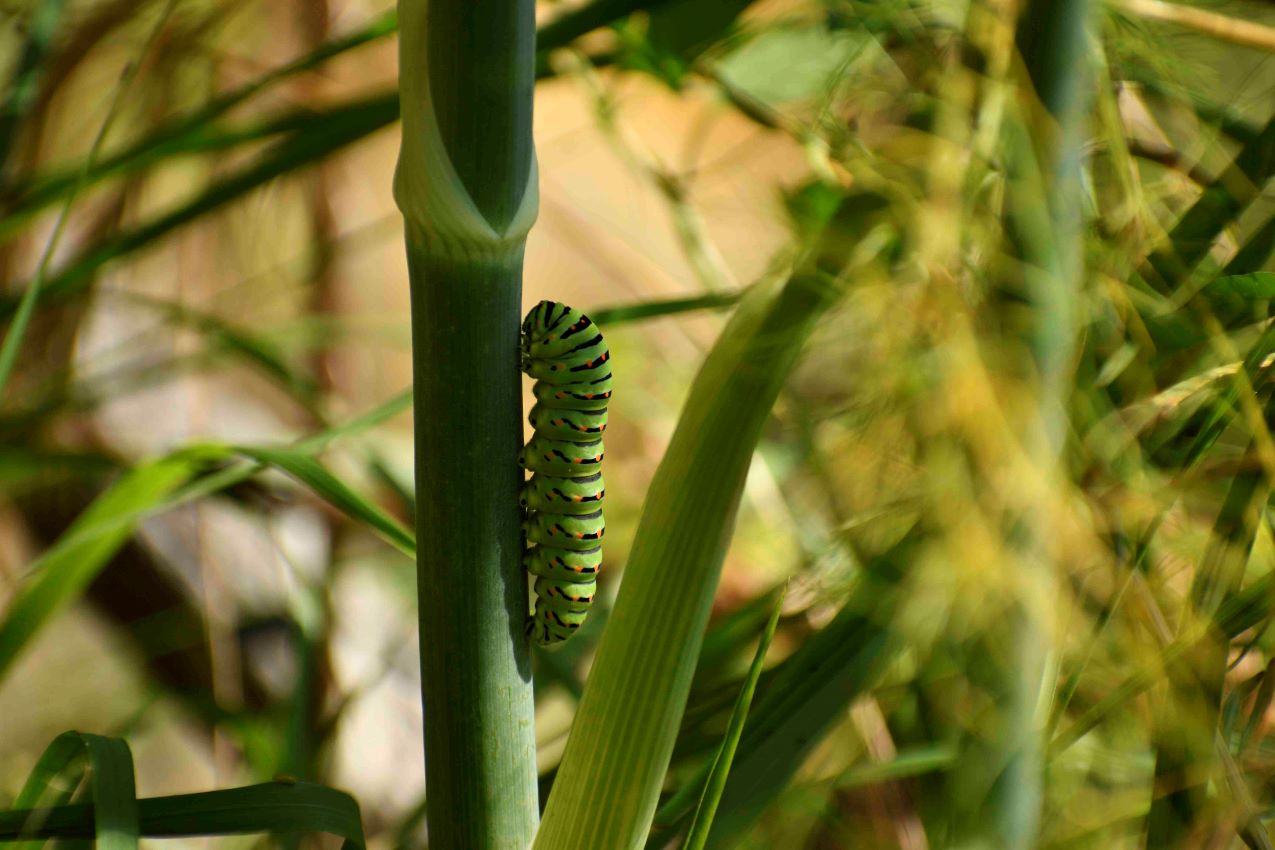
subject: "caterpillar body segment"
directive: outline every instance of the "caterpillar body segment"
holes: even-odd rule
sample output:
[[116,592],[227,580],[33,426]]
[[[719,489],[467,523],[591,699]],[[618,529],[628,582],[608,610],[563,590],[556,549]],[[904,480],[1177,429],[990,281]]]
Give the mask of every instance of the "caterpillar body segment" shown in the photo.
[[540,302],[526,315],[521,326],[523,337],[523,351],[528,354],[548,342],[551,335],[565,317],[572,313],[577,313],[576,320],[582,315],[563,304],[546,300]]
[[532,409],[529,420],[537,434],[550,438],[564,440],[586,439],[600,435],[606,430],[607,410],[605,406],[593,409],[565,409],[549,406],[538,402]]
[[595,437],[588,443],[579,443],[568,440],[556,440],[535,434],[520,453],[519,464],[533,473],[541,473],[557,477],[587,476],[599,471],[604,452],[603,442]]
[[579,311],[558,302],[542,301],[528,313],[521,325],[524,343],[523,354],[526,359],[552,360],[558,358],[587,341],[600,334],[589,318]]
[[541,578],[537,578],[534,587],[537,597],[538,604],[560,612],[587,612],[592,602],[596,589],[596,583],[573,584]]
[[600,508],[593,513],[581,515],[565,514],[552,514],[541,511],[530,513],[523,524],[525,539],[528,544],[544,545],[559,549],[584,550],[597,547],[605,532],[605,525]]
[[604,377],[593,381],[564,384],[554,384],[538,382],[532,387],[538,404],[555,409],[572,410],[604,408],[611,397],[612,379],[609,373]]
[[569,583],[586,583],[598,574],[601,563],[601,546],[583,550],[564,550],[553,547],[537,546],[527,551],[524,557],[524,566],[530,574],[547,579]]
[[605,493],[605,486],[600,472],[579,478],[553,477],[543,474],[537,475],[523,486],[520,496],[520,503],[525,509],[552,513],[585,514],[596,511]]
[[596,344],[585,350],[571,353],[560,359],[548,361],[533,358],[527,361],[526,373],[532,378],[554,384],[590,383],[610,376],[609,353],[602,338],[598,335]]
[[525,316],[521,329],[521,369],[536,381],[532,388],[537,401],[528,417],[535,433],[519,455],[519,463],[532,474],[519,495],[526,513],[523,525],[525,543],[524,566],[535,580],[536,603],[527,627],[528,635],[541,646],[567,640],[583,623],[593,599],[602,558],[600,542],[606,530],[600,504],[606,492],[600,470],[604,452],[602,440],[612,388],[609,348],[596,325],[584,314],[558,302],[542,301]]
[[556,305],[552,317],[548,313],[536,318],[534,308],[523,325],[523,332],[531,338],[526,351],[528,359],[552,360],[561,358],[583,348],[597,345],[601,340],[601,335],[590,319],[578,311],[563,305]]

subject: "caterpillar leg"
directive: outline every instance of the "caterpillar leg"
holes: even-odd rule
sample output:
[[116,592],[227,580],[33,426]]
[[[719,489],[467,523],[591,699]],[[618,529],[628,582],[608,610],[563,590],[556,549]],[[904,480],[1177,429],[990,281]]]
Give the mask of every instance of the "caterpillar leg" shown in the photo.
[[582,626],[588,614],[583,611],[577,612],[557,611],[537,604],[537,610],[528,621],[528,634],[535,643],[542,646],[550,646],[568,639]]

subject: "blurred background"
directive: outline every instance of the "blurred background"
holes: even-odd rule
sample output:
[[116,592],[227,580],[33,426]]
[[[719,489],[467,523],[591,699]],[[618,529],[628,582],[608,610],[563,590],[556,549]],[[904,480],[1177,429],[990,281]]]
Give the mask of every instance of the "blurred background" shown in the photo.
[[[1268,120],[1275,105],[1275,7],[1256,1],[1173,7],[1150,0],[1096,4],[1084,83],[1083,279],[1072,313],[1057,319],[1073,346],[1077,388],[1064,392],[1064,473],[1037,466],[1014,435],[1027,400],[989,283],[1002,259],[998,154],[1012,54],[1012,7],[929,0],[670,0],[563,35],[562,25],[587,2],[541,2],[543,53],[534,109],[542,207],[527,247],[524,306],[552,297],[595,315],[610,342],[617,380],[607,439],[608,546],[600,609],[578,641],[536,657],[540,766],[550,778],[650,480],[697,368],[735,296],[791,254],[815,180],[840,186],[854,197],[856,244],[877,257],[821,326],[781,399],[755,460],[714,610],[713,667],[701,666],[674,777],[716,741],[777,587],[792,579],[773,658],[795,653],[854,599],[866,564],[908,541],[904,594],[857,640],[883,649],[856,666],[852,692],[813,727],[794,779],[740,828],[739,847],[948,847],[965,779],[951,767],[969,738],[996,737],[998,696],[977,656],[1012,651],[990,640],[1025,558],[1004,526],[1007,505],[1028,505],[1046,515],[1044,575],[1033,579],[1049,732],[1041,847],[1137,847],[1154,786],[1156,676],[1186,615],[1196,570],[1219,540],[1219,510],[1266,433],[1260,413],[1201,424],[1265,325],[1267,291],[1202,305],[1190,285],[1151,305],[1129,275],[1209,186],[1240,194],[1204,244],[1213,273],[1246,248],[1245,274],[1267,268],[1273,208],[1260,193],[1275,164]],[[9,0],[0,6],[0,319],[38,279],[40,298],[0,403],[0,607],[26,580],[32,564],[122,470],[190,444],[277,445],[324,433],[400,396],[410,385],[408,290],[400,218],[389,193],[398,144],[393,4],[335,0]],[[139,795],[182,793],[296,774],[353,792],[375,847],[420,844],[423,779],[413,566],[409,559],[288,476],[272,470],[145,516],[137,534],[36,634],[0,679],[0,802],[11,799],[43,746],[65,728],[126,735],[137,755]],[[1275,748],[1265,742],[1272,645],[1266,612],[1241,622],[1227,680],[1237,768],[1265,813],[1275,797]],[[332,441],[325,465],[362,497],[411,524],[411,415],[399,412]],[[1267,575],[1275,558],[1262,486],[1253,519],[1222,541],[1243,555],[1232,594]],[[1254,164],[1237,190],[1231,158],[1253,148]],[[1210,833],[1222,848],[1241,841],[1233,822]]]

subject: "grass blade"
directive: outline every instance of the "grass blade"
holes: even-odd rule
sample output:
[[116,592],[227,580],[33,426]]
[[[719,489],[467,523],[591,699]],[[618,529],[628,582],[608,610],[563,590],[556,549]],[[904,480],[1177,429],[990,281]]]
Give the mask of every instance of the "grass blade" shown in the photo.
[[[272,181],[321,160],[395,122],[399,117],[399,92],[383,91],[312,115],[295,125],[293,136],[280,142],[243,170],[218,180],[216,184],[181,206],[92,246],[47,280],[44,290],[49,299],[67,298],[83,293],[95,272],[108,263],[147,246],[176,229],[209,213]],[[582,14],[578,23],[567,26],[564,20],[544,27],[536,37],[537,58],[543,61],[549,52],[646,4],[628,1],[596,0],[570,14]],[[18,307],[17,298],[0,298],[0,319],[11,315]],[[379,35],[389,22],[384,19],[365,32],[369,40]],[[537,78],[551,75],[546,62],[540,61]],[[224,110],[219,106],[209,108],[219,115]],[[246,137],[259,138],[259,133],[247,133]],[[276,74],[287,75],[283,68]],[[5,223],[0,219],[0,233]],[[335,41],[334,50],[342,45]]]
[[[91,782],[89,790],[93,804],[92,834],[99,850],[138,850],[139,823],[132,755],[126,743],[121,739],[69,731],[57,737],[41,756],[15,802],[15,808],[28,810],[20,823],[21,837],[40,836],[37,840],[24,841],[20,846],[24,850],[39,850],[48,836],[43,830],[52,812],[47,808],[37,809],[49,792],[54,789],[58,807],[66,805],[81,781],[86,768],[90,769]],[[51,788],[59,778],[65,781],[61,790]]]
[[[73,602],[134,532],[141,512],[151,509],[179,487],[188,482],[202,464],[199,458],[187,453],[148,463],[130,471],[94,502],[67,530],[62,537],[33,564],[31,578],[17,591],[0,625],[0,679],[6,674],[22,650],[46,622]],[[89,533],[99,526],[103,528],[99,533]]]
[[706,847],[711,827],[725,787],[767,652],[777,627],[782,608],[784,596],[782,592],[763,631],[759,645],[732,713],[725,737],[713,763],[690,828],[686,845],[687,850],[702,850]]
[[95,847],[99,850],[138,850],[139,822],[132,755],[127,745],[122,739],[84,734],[82,738],[92,766],[92,796],[94,805]]
[[[860,584],[830,623],[805,642],[795,653],[768,672],[755,708],[751,711],[709,841],[708,847],[731,847],[794,776],[808,754],[855,697],[868,688],[892,657],[896,642],[890,625],[900,599],[898,587],[915,544],[915,534],[909,534],[898,544],[868,564]],[[657,825],[674,830],[688,816],[694,797],[679,791],[662,806],[656,818]]]
[[[392,122],[397,116],[397,95],[392,92],[342,104],[316,116],[308,127],[276,145],[247,167],[218,181],[195,198],[130,230],[115,235],[91,247],[50,278],[44,288],[47,299],[64,298],[84,290],[96,271],[111,261],[147,246],[181,226],[236,199],[269,182],[328,156]],[[0,303],[0,317],[10,313],[16,306],[11,298]]]
[[[80,172],[67,197],[40,258],[34,277],[24,291],[0,350],[0,399],[2,397],[27,328],[32,317],[53,255],[58,245],[76,196],[84,184],[87,173],[94,163],[121,104],[122,98],[136,75],[140,61],[135,61],[127,66],[115,89],[105,117],[94,139]],[[163,27],[173,6],[171,1],[159,17],[142,46],[140,54],[145,55]],[[4,152],[0,151],[1,164]]]
[[[71,190],[81,179],[86,187],[111,176],[131,173],[178,154],[212,150],[262,137],[262,132],[215,134],[209,131],[216,119],[274,85],[318,66],[353,49],[389,36],[396,31],[397,14],[391,10],[374,19],[361,29],[321,45],[311,52],[262,75],[237,89],[215,98],[201,108],[161,126],[135,144],[102,160],[64,172],[39,176],[9,189],[14,198],[6,215],[6,221],[26,217],[51,204]],[[5,230],[5,222],[0,222],[0,234]],[[285,126],[274,130],[295,129]]]
[[1267,299],[1275,297],[1275,273],[1269,272],[1254,272],[1249,274],[1229,275],[1216,278],[1208,285],[1208,289],[1234,294],[1247,299]]
[[377,506],[358,494],[329,471],[311,455],[295,449],[283,448],[237,447],[239,453],[259,462],[283,470],[308,486],[310,490],[349,517],[372,528],[400,551],[412,558],[416,555],[416,542],[412,532]]
[[618,324],[655,318],[700,310],[718,310],[735,305],[744,294],[744,290],[729,292],[715,292],[697,296],[654,301],[645,301],[597,309],[590,312],[591,318],[600,325]]
[[537,35],[543,60],[543,47],[547,45],[561,47],[580,37],[637,11],[648,11],[671,1],[669,0],[595,0],[557,17],[541,28]]
[[[0,625],[0,679],[5,675],[25,646],[48,621],[74,601],[131,536],[142,519],[182,503],[207,496],[252,477],[266,465],[274,465],[310,486],[315,493],[355,520],[366,523],[403,551],[414,551],[415,542],[410,532],[363,498],[304,453],[318,451],[336,438],[361,432],[403,411],[410,405],[410,393],[402,393],[357,419],[312,436],[292,447],[233,447],[216,444],[195,445],[132,469],[106,491],[31,566],[29,579],[18,589]],[[197,476],[212,464],[223,463],[237,452],[257,462],[223,469],[201,479]]]
[[[358,804],[347,794],[321,785],[299,782],[275,782],[224,790],[137,800],[139,835],[158,838],[266,833],[277,834],[324,832],[342,837],[348,850],[365,846]],[[59,806],[38,814],[44,817],[38,834],[43,838],[80,839],[94,837],[95,806],[86,804]],[[27,810],[0,811],[0,841],[13,841],[22,837],[24,827],[35,813]]]

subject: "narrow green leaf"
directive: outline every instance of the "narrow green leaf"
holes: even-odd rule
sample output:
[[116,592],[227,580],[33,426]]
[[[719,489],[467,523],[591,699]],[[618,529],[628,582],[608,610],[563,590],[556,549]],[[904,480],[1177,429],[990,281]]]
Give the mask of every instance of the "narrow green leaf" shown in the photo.
[[127,473],[89,507],[51,548],[32,565],[30,579],[17,591],[0,625],[0,679],[4,676],[33,636],[46,622],[76,599],[134,532],[140,513],[153,508],[166,496],[188,481],[202,464],[199,458],[190,454],[179,454],[146,464]]
[[1220,104],[1202,93],[1200,89],[1184,88],[1177,79],[1171,82],[1136,63],[1122,64],[1121,72],[1129,80],[1135,82],[1150,95],[1178,102],[1189,107],[1203,124],[1214,126],[1221,132],[1242,145],[1255,139],[1262,133],[1262,128],[1255,125],[1237,112],[1232,111],[1235,104],[1231,98]]
[[[137,802],[139,831],[141,836],[158,838],[266,833],[281,834],[324,832],[342,837],[346,848],[363,848],[364,840],[358,804],[348,794],[320,785],[298,781],[272,783],[192,794],[142,799]],[[38,834],[43,838],[80,839],[94,837],[94,805],[62,805],[38,814],[44,817]],[[23,830],[36,813],[26,810],[0,811],[0,841],[14,841],[24,836]]]
[[1262,225],[1251,233],[1245,242],[1227,263],[1222,272],[1223,276],[1236,276],[1262,271],[1275,251],[1275,215],[1270,215]]
[[396,31],[397,15],[392,9],[357,30],[327,42],[307,54],[266,73],[233,91],[216,97],[195,111],[167,122],[131,146],[100,161],[51,174],[39,175],[9,189],[14,197],[0,226],[0,233],[5,232],[14,220],[21,220],[53,203],[70,191],[84,172],[84,185],[92,185],[111,176],[133,173],[176,155],[217,150],[288,130],[305,129],[294,125],[299,117],[313,115],[313,109],[284,114],[284,122],[273,119],[247,132],[214,132],[212,128],[216,119],[274,85],[318,66],[353,49],[391,35]]
[[[106,114],[87,154],[79,174],[68,195],[45,245],[34,275],[20,299],[13,319],[0,347],[0,399],[3,394],[42,289],[52,257],[58,245],[76,196],[85,183],[86,174],[96,160],[121,103],[140,65],[140,57],[129,65],[115,87]],[[164,9],[141,47],[140,56],[144,57],[165,23],[172,8],[172,1]],[[1,165],[4,151],[0,150]]]
[[[213,494],[252,477],[265,465],[274,465],[310,486],[317,494],[353,518],[369,524],[395,546],[410,553],[416,544],[410,532],[374,505],[359,496],[304,452],[316,452],[332,441],[371,428],[410,406],[411,393],[403,393],[354,420],[316,434],[292,447],[233,447],[217,444],[204,444],[186,448],[128,471],[88,507],[51,547],[32,564],[29,577],[16,593],[0,625],[0,679],[6,674],[20,652],[50,619],[74,601],[132,535],[142,519],[180,504]],[[223,463],[237,453],[256,461],[225,468],[203,478],[196,477],[212,463]]]
[[[720,804],[708,847],[730,847],[786,786],[810,752],[854,698],[870,686],[893,656],[897,643],[891,624],[900,599],[899,586],[918,535],[910,531],[900,542],[868,563],[856,589],[830,623],[806,640],[800,648],[763,677],[761,693],[750,715]],[[684,822],[695,799],[687,790],[700,787],[695,779],[667,801],[656,816],[656,824],[671,831]],[[663,846],[661,836],[647,847]]]
[[705,636],[697,666],[697,675],[717,671],[756,637],[767,622],[768,612],[786,592],[786,586],[779,586],[768,591],[747,602],[739,609],[721,618]]
[[746,290],[739,290],[732,292],[717,292],[696,296],[655,301],[645,301],[590,310],[588,315],[598,324],[604,326],[644,320],[700,310],[717,310],[736,305]]
[[[49,793],[53,792],[54,808],[66,806],[82,780],[86,767],[91,771],[89,791],[95,813],[92,825],[98,850],[137,850],[139,827],[132,755],[126,743],[121,739],[68,731],[57,737],[41,756],[15,802],[15,808],[27,810],[21,826],[22,837],[38,836],[35,840],[23,841],[19,850],[39,850],[48,836],[44,831],[51,813],[51,808],[41,807]],[[62,788],[53,787],[58,780],[62,780]]]
[[1214,318],[1221,328],[1229,330],[1266,319],[1262,302],[1271,296],[1262,294],[1275,291],[1270,274],[1262,271],[1275,248],[1275,216],[1270,216],[1261,227],[1252,232],[1219,274],[1191,296],[1181,308],[1165,312],[1161,303],[1153,302],[1143,308],[1144,318],[1155,345],[1158,359],[1173,362],[1174,354],[1184,348],[1209,342]]
[[193,329],[205,336],[209,351],[222,350],[239,357],[284,389],[313,416],[324,421],[318,406],[317,384],[311,376],[291,366],[282,352],[266,335],[248,329],[215,314],[191,308],[187,305],[139,293],[122,293],[127,300],[158,312],[171,322]]
[[[69,802],[77,788],[81,777],[77,773],[72,780],[68,775],[75,761],[85,756],[84,745],[75,733],[66,733],[55,738],[40,756],[14,802],[14,808],[32,810],[51,807],[47,796],[53,791],[56,806]],[[38,850],[38,844],[23,845],[22,850]],[[53,787],[54,783],[65,776],[65,780],[58,788]],[[31,827],[36,822],[33,817]]]
[[955,747],[936,745],[899,753],[890,761],[852,766],[836,779],[835,786],[839,789],[855,788],[908,778],[950,767],[959,755]]
[[61,474],[84,476],[101,475],[118,469],[118,462],[108,455],[96,452],[58,451],[43,452],[33,447],[21,445],[0,445],[0,494],[11,495],[15,488],[32,479],[38,480]]
[[1261,675],[1260,684],[1246,723],[1241,733],[1238,745],[1238,752],[1243,753],[1248,747],[1253,734],[1258,728],[1275,698],[1275,660],[1271,660]]
[[[314,132],[315,121],[340,121],[341,110],[330,113],[298,109],[239,130],[220,128],[214,123],[225,114],[264,91],[300,73],[313,70],[329,60],[398,32],[396,10],[389,10],[360,29],[327,42],[310,53],[269,72],[231,92],[221,95],[189,114],[171,120],[126,149],[104,159],[88,170],[87,186],[111,177],[135,173],[175,156],[221,150],[286,132]],[[537,34],[538,56],[537,77],[553,76],[546,59],[548,53],[636,8],[659,3],[605,0],[594,0],[551,22]],[[77,168],[36,177],[7,189],[11,198],[4,218],[0,218],[0,236],[12,231],[17,225],[65,195],[74,184],[81,169]],[[395,108],[386,123],[397,119],[397,93],[386,92],[371,98],[380,101],[391,100]],[[45,6],[53,6],[60,0],[47,0]],[[378,128],[368,124],[366,134]]]
[[92,772],[91,777],[92,797],[94,806],[95,842],[96,850],[138,850],[139,823],[132,755],[124,740],[83,733],[81,737],[88,751]]
[[686,846],[689,850],[703,850],[706,844],[744,726],[765,658],[779,621],[785,594],[781,593],[763,632],[755,655],[732,713],[721,747],[713,761],[712,766],[689,831]]
[[1241,399],[1269,378],[1269,371],[1264,364],[1268,356],[1275,351],[1275,327],[1269,327],[1246,353],[1240,370],[1228,380],[1216,399],[1212,400],[1200,410],[1184,433],[1191,438],[1183,455],[1172,459],[1182,467],[1190,467],[1205,456],[1206,452],[1216,443],[1226,428],[1241,412]]
[[[1065,750],[1095,728],[1111,713],[1164,679],[1161,667],[1145,667],[1131,676],[1084,712],[1054,738],[1050,745],[1050,751],[1054,754]],[[1223,602],[1215,618],[1217,632],[1231,639],[1275,616],[1275,572],[1266,574]],[[1210,635],[1182,636],[1161,653],[1161,662],[1167,665],[1175,662],[1201,641],[1215,639]]]
[[[324,158],[393,121],[397,116],[397,95],[390,92],[336,106],[314,117],[310,126],[274,146],[239,172],[227,175],[194,198],[172,210],[97,243],[49,278],[46,288],[47,299],[64,298],[82,291],[99,268],[116,258],[149,245],[161,237],[275,179]],[[14,309],[13,299],[0,300],[0,317]]]
[[416,545],[412,532],[377,506],[358,494],[329,471],[311,455],[295,449],[240,446],[235,450],[249,458],[285,471],[305,484],[317,495],[350,517],[371,527],[402,552],[410,557],[415,557]]
[[1072,0],[1030,0],[1018,18],[1015,40],[1035,93],[1050,114],[1066,124],[1078,103],[1083,88],[1085,75],[1079,72],[1086,64],[1085,54],[1089,19],[1089,3]]
[[[298,114],[293,134],[280,142],[243,169],[218,179],[217,183],[184,204],[121,233],[115,234],[90,247],[49,278],[42,302],[73,297],[85,291],[95,271],[110,262],[149,245],[178,228],[207,214],[278,178],[317,162],[393,123],[399,116],[399,94],[391,89],[305,116]],[[583,16],[578,24],[546,27],[536,38],[537,58],[543,60],[550,51],[645,4],[628,1],[597,0],[577,10]],[[0,319],[13,314],[19,301],[11,297],[0,298]],[[545,61],[538,62],[536,78],[551,76]],[[374,26],[367,35],[374,36],[380,31]],[[250,131],[245,138],[260,138]],[[5,229],[4,221],[0,221],[0,233]],[[217,114],[224,110],[210,106]]]
[[318,433],[298,441],[292,448],[313,452],[317,451],[337,439],[356,435],[376,426],[410,409],[412,404],[412,390],[403,391],[369,411],[339,425],[329,427]]
[[660,62],[659,67],[664,70],[669,68],[668,58],[673,57],[682,68],[689,69],[697,58],[712,44],[724,38],[734,26],[736,21],[756,0],[667,0],[649,11],[645,35],[650,50],[657,54],[664,54],[666,61]]
[[637,11],[648,10],[661,6],[670,0],[595,0],[589,3],[574,8],[556,17],[538,30],[537,39],[541,51],[540,61],[544,62],[545,47],[563,47],[578,38]]
[[[1152,740],[1156,749],[1155,786],[1148,818],[1147,847],[1189,847],[1201,830],[1217,824],[1222,814],[1212,807],[1206,783],[1219,769],[1214,738],[1221,710],[1230,639],[1210,630],[1186,652],[1166,666],[1170,688],[1167,699],[1157,704]],[[1205,554],[1191,586],[1187,624],[1211,627],[1224,600],[1239,588],[1271,487],[1261,469],[1248,469],[1235,476],[1216,519]]]

